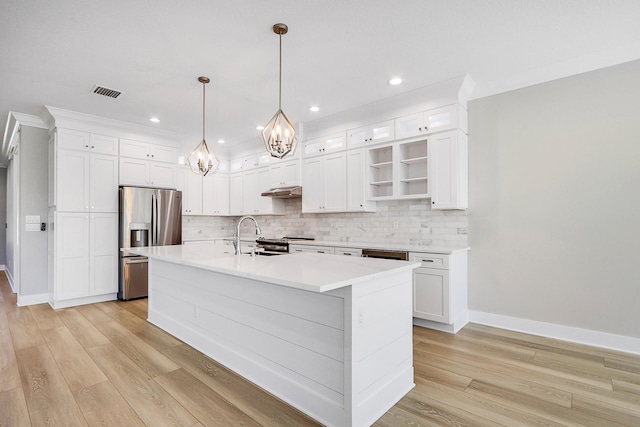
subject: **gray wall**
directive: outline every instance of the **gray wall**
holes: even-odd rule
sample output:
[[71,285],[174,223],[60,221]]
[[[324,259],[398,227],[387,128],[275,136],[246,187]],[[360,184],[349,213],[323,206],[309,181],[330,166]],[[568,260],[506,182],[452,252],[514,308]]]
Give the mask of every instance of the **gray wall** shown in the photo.
[[48,131],[44,129],[22,126],[21,131],[20,154],[20,216],[19,220],[21,245],[20,246],[20,295],[34,295],[48,293],[47,278],[47,233],[41,231],[25,232],[25,215],[39,215],[42,222],[47,222],[48,206]]
[[6,265],[6,229],[5,227],[7,215],[7,168],[0,168],[0,226],[2,229],[0,232],[0,265]]
[[472,249],[469,255],[469,308],[474,310],[640,338],[640,60],[473,101],[469,105],[469,143],[470,177],[469,242]]

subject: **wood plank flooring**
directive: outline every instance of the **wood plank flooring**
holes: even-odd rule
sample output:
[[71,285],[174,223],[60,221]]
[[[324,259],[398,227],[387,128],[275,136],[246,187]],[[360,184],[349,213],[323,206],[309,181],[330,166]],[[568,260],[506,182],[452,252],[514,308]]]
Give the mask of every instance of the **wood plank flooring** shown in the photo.
[[[318,423],[146,321],[147,301],[109,302],[54,311],[46,304],[19,308],[3,272],[0,277],[0,426],[285,426],[314,426]],[[471,324],[455,335],[414,327],[414,362],[416,387],[374,424],[379,427],[396,426],[640,426],[640,356],[633,355]]]

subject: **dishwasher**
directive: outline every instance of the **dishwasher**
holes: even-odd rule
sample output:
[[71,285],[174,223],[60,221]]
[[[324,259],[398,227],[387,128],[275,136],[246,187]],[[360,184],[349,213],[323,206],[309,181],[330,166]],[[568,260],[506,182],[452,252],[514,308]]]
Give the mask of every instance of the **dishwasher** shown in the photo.
[[362,249],[362,257],[366,257],[384,259],[388,259],[406,261],[408,260],[408,252],[404,251],[385,250],[375,249]]

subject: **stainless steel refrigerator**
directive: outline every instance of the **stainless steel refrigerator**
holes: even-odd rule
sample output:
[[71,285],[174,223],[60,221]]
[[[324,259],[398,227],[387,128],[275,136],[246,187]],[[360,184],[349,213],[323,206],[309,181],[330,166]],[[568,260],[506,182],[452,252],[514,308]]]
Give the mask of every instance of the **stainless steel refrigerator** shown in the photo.
[[[182,192],[174,190],[134,187],[119,187],[119,244],[120,248],[151,246],[176,245],[181,244],[182,226]],[[148,296],[148,258],[136,255],[126,251],[120,251],[119,274],[119,287],[118,298],[124,300]]]

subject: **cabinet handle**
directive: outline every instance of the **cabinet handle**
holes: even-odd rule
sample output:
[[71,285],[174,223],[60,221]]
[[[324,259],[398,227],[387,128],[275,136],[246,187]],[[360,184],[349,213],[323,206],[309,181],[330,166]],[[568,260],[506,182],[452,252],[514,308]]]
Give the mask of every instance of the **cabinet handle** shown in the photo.
[[89,146],[90,145],[85,145],[85,148],[88,148]]
[[325,253],[325,251],[319,250],[318,249],[317,253]]
[[432,204],[435,204],[435,201],[432,201]]
[[151,157],[153,158],[154,156],[152,153]]
[[146,154],[147,157],[149,157],[149,154]]
[[428,262],[432,263],[435,261],[432,259],[423,259],[422,262]]
[[92,145],[91,148],[94,149],[96,147]]

